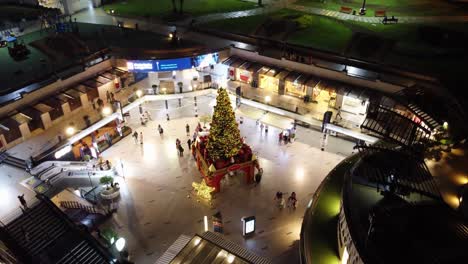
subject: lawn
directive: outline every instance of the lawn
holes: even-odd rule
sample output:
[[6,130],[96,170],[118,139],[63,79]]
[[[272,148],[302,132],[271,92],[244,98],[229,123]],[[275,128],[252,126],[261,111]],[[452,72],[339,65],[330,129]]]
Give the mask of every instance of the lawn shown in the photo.
[[[172,13],[172,1],[168,0],[155,0],[151,1],[143,0],[128,0],[124,1],[119,1],[112,4],[105,5],[104,9],[106,12],[113,9],[116,15],[133,16],[144,16],[159,17],[169,15]],[[255,8],[255,3],[238,0],[192,0],[188,1],[184,1],[183,12],[196,16],[214,13],[218,13],[245,10]],[[177,9],[179,10],[180,6],[180,2],[176,0]]]
[[342,22],[325,17],[309,15],[303,15],[296,20],[300,23],[300,29],[288,36],[288,42],[292,44],[311,47],[323,50],[339,53],[343,53],[349,41],[350,41],[353,33],[351,29]]
[[[363,60],[383,63],[397,67],[405,67],[437,74],[451,74],[461,71],[468,55],[465,48],[468,43],[468,23],[409,24],[382,25],[350,21],[342,21],[327,17],[314,15],[288,9],[284,9],[273,13],[255,16],[214,21],[203,25],[203,27],[240,34],[247,34],[260,36],[297,45],[314,48],[336,53]],[[424,35],[424,29],[429,28],[437,30],[442,34],[427,38],[428,34]],[[277,21],[276,25],[286,24],[295,25],[289,27],[271,26],[271,21]],[[452,39],[446,43],[438,43],[439,39],[448,39]],[[455,66],[455,69],[448,69],[444,64]],[[288,30],[285,34],[280,34],[284,30]],[[261,30],[267,28],[266,32]]]
[[203,27],[216,30],[224,31],[228,31],[234,33],[246,35],[253,34],[258,26],[265,22],[268,16],[264,15],[256,15],[258,16],[253,16],[238,18],[227,19],[214,21],[203,24]]
[[[387,15],[404,16],[413,16],[456,15],[464,15],[468,14],[467,10],[461,5],[442,0],[366,0],[366,7],[367,11],[366,16],[374,16],[375,10],[387,10]],[[358,12],[362,5],[362,0],[300,0],[295,3],[298,5],[308,6],[327,9],[330,10],[339,11],[341,6],[350,7]]]
[[352,35],[351,29],[341,22],[331,18],[311,15],[297,11],[287,9],[283,9],[276,12],[265,15],[261,15],[246,17],[228,19],[215,21],[203,24],[203,27],[223,31],[228,31],[234,33],[248,35],[260,35],[281,41],[283,27],[275,27],[271,28],[270,32],[262,32],[260,25],[269,21],[275,21],[281,24],[291,23],[296,25],[286,36],[288,43],[325,50],[338,53],[342,53],[346,46]]

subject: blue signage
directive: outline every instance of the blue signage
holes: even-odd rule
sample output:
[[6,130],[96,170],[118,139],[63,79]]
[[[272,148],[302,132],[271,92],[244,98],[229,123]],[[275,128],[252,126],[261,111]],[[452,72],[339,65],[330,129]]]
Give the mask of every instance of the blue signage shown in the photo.
[[150,72],[171,71],[188,69],[192,68],[192,58],[177,58],[179,59],[155,60],[146,60],[128,61],[127,64],[128,71],[133,72]]

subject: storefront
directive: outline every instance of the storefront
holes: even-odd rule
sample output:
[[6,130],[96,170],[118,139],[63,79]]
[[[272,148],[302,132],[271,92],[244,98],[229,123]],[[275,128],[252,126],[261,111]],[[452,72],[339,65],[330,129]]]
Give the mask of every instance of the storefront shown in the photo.
[[308,102],[316,102],[316,97],[315,99],[316,93],[313,92],[318,89],[315,87],[318,85],[320,81],[317,77],[313,76],[309,76],[305,83],[306,89],[306,96],[308,96]]
[[278,92],[280,95],[284,95],[285,94],[285,90],[286,80],[285,80],[287,77],[291,72],[288,70],[282,70],[275,76],[279,81]]
[[280,80],[275,76],[281,71],[277,68],[263,66],[259,71],[259,88],[265,89],[265,91],[274,92],[278,92],[279,90],[279,86]]
[[230,65],[230,69],[234,69],[234,71],[235,75],[234,80],[245,83],[250,84],[252,80],[252,74],[249,70],[248,72],[246,69],[239,68],[247,61],[240,59],[239,59],[234,62],[234,63]]
[[326,109],[331,108],[335,108],[336,104],[337,95],[336,92],[335,84],[332,82],[322,80],[317,83],[314,87],[312,96],[313,100],[317,103],[320,108]]
[[301,74],[297,72],[292,72],[286,77],[285,82],[285,90],[286,94],[298,97],[303,97],[305,94],[305,84],[301,83],[298,81],[301,76]]

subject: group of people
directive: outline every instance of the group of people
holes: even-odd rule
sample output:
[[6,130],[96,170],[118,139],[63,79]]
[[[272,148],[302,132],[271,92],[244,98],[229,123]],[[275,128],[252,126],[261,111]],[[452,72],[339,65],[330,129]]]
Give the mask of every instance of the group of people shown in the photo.
[[140,131],[139,135],[137,131],[134,131],[133,135],[132,133],[132,136],[134,139],[135,144],[141,143],[139,144],[143,145],[143,133],[141,132]]
[[285,144],[290,143],[291,143],[294,141],[296,133],[296,129],[294,128],[290,129],[288,129],[284,131],[281,131],[278,136],[279,142],[279,143],[284,142]]
[[265,133],[268,133],[269,127],[269,126],[265,124],[265,125],[258,120],[256,121],[256,125],[260,124],[260,130],[262,133],[264,129]]
[[284,195],[287,194],[280,191],[278,191],[275,196],[274,199],[276,201],[276,205],[279,209],[283,209],[286,205],[288,208],[295,209],[296,209],[297,205],[297,200],[295,191],[294,193],[293,191],[289,197],[288,196],[287,203],[285,202]]

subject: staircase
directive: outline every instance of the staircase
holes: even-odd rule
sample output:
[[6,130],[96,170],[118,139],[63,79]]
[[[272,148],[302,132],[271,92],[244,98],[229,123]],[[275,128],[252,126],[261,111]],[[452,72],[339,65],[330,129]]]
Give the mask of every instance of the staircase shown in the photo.
[[437,129],[440,125],[440,123],[427,113],[417,104],[414,102],[418,99],[422,101],[425,95],[424,90],[418,89],[411,91],[407,90],[409,89],[404,89],[396,93],[395,93],[397,101],[404,103],[405,106],[420,119],[432,130]]
[[2,152],[0,155],[0,164],[4,163],[5,164],[18,168],[24,170],[29,170],[28,166],[26,161],[22,159],[14,157],[5,152]]
[[39,254],[57,239],[66,233],[68,228],[67,223],[56,215],[46,203],[40,203],[29,209],[19,217],[13,221],[9,223],[6,227],[10,236],[30,255],[34,257]]
[[429,129],[425,128],[406,117],[396,112],[389,108],[380,105],[368,111],[365,121],[361,124],[361,128],[366,130],[385,140],[390,140],[390,141],[406,147],[410,147],[415,143],[430,137],[430,133]]
[[103,214],[105,213],[101,210],[100,210],[93,206],[84,205],[76,201],[60,201],[60,206],[64,208],[71,209],[80,209],[85,211],[89,214]]
[[86,241],[82,241],[76,246],[60,260],[55,263],[60,264],[79,264],[83,263],[90,264],[104,264],[108,263],[99,252],[92,248],[90,244]]

